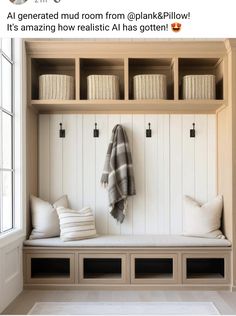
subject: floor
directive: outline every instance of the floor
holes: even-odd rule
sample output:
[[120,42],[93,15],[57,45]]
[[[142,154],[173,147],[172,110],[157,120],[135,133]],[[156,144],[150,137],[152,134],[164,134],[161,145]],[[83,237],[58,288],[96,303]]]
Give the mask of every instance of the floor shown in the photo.
[[43,290],[25,290],[19,295],[3,313],[4,314],[27,314],[28,312],[36,302],[45,301],[93,301],[166,301],[209,301],[213,302],[221,314],[236,314],[236,292],[231,292],[227,291],[223,292],[207,291],[91,291],[79,291],[75,290],[61,291],[63,290],[57,291],[53,290],[49,291]]

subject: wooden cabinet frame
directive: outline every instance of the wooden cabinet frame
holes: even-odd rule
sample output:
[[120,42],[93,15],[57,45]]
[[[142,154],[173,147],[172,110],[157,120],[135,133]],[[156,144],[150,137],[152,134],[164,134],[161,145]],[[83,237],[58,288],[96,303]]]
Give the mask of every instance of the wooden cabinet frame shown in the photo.
[[[227,56],[224,42],[213,41],[209,44],[205,41],[184,42],[172,41],[163,43],[159,41],[132,42],[102,41],[97,42],[75,41],[36,41],[25,40],[28,63],[28,105],[40,113],[60,113],[64,112],[89,113],[157,113],[193,113],[197,114],[204,113],[215,113],[226,106],[227,94]],[[181,80],[181,62],[184,58],[192,61],[194,72],[213,73],[219,78],[223,78],[222,94],[216,100],[182,100],[179,91]],[[37,81],[41,70],[42,59],[46,61],[42,73],[50,72],[57,73],[61,70],[62,74],[72,74],[75,78],[75,100],[37,100]],[[93,66],[95,74],[115,74],[121,77],[121,67],[123,72],[121,83],[122,100],[86,100],[85,95],[86,78],[88,67],[93,73]],[[138,73],[166,73],[168,78],[168,100],[133,100],[132,82],[133,76]],[[74,68],[72,72],[68,59],[74,60]],[[86,62],[85,73],[82,66],[85,60]],[[104,68],[101,60],[105,61]],[[196,64],[197,59],[200,66]],[[216,63],[212,64],[215,59]]]
[[[45,247],[24,247],[24,276],[25,288],[55,288],[52,286],[57,286],[57,288],[86,288],[91,289],[99,287],[106,289],[110,288],[129,289],[127,288],[166,289],[170,290],[178,288],[193,289],[198,289],[202,287],[205,289],[218,289],[225,290],[230,288],[231,282],[231,249],[215,248],[206,248],[204,249],[187,247],[187,248],[108,248],[69,248],[58,249],[54,247],[48,249]],[[186,258],[223,258],[225,266],[225,277],[216,279],[210,278],[186,279]],[[71,273],[69,278],[31,278],[31,258],[70,258],[70,271]],[[135,278],[135,258],[164,258],[169,258],[173,260],[173,278]],[[86,258],[91,259],[108,258],[121,259],[121,278],[101,278],[101,275],[97,278],[84,278],[83,270],[83,260]]]
[[[27,253],[25,256],[25,264],[24,269],[25,283],[34,284],[74,284],[75,282],[75,255],[72,253],[52,252],[54,253],[48,252],[50,253]],[[52,258],[69,259],[70,270],[70,274],[69,277],[41,277],[33,278],[31,275],[31,260],[34,258],[48,258],[48,259]]]
[[[129,283],[129,262],[128,258],[126,254],[112,253],[108,253],[100,254],[102,253],[86,254],[80,253],[79,256],[79,262],[78,266],[79,274],[79,283],[84,284],[120,284]],[[120,259],[121,261],[121,277],[119,278],[100,278],[102,277],[96,278],[85,278],[84,275],[84,259]]]
[[[131,283],[136,284],[146,284],[144,283],[152,284],[154,283],[159,284],[163,284],[178,283],[178,256],[179,255],[170,253],[170,254],[161,253],[159,254],[145,254],[139,253],[141,254],[136,253],[138,254],[131,254]],[[172,264],[173,274],[171,278],[161,278],[163,277],[157,278],[136,278],[135,275],[135,261],[137,258],[144,259],[172,259]]]
[[[230,254],[228,253],[220,253],[214,252],[216,253],[197,252],[199,253],[188,253],[183,254],[182,258],[183,274],[183,284],[230,284],[230,266],[231,268]],[[207,277],[201,278],[188,278],[187,275],[187,259],[191,259],[189,258],[198,259],[224,259],[224,277],[220,278]]]

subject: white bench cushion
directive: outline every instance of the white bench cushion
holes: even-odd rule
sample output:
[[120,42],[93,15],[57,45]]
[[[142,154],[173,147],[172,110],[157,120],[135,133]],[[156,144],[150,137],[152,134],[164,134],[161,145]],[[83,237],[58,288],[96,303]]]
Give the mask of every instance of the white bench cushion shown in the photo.
[[231,246],[231,242],[226,239],[215,239],[207,238],[189,237],[178,235],[102,235],[97,237],[89,239],[84,240],[72,241],[63,242],[60,238],[52,238],[32,240],[26,240],[24,243],[25,246],[40,247],[227,247]]

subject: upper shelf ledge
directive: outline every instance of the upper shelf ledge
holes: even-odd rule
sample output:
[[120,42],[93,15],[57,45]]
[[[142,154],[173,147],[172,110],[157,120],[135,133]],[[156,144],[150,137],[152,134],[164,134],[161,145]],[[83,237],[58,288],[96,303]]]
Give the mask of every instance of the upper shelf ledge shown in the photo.
[[71,112],[92,113],[114,113],[118,112],[135,113],[171,113],[190,114],[192,113],[197,114],[216,113],[220,109],[225,106],[224,100],[32,100],[30,106],[40,113]]

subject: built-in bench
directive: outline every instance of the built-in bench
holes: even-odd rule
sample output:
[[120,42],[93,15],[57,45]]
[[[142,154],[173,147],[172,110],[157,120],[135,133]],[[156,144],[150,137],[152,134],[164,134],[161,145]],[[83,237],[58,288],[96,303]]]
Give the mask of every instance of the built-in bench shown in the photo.
[[77,241],[64,242],[57,238],[30,240],[24,242],[24,263],[25,287],[74,287],[79,288],[100,286],[121,288],[140,287],[171,288],[186,287],[197,288],[201,285],[209,289],[230,289],[231,271],[230,263],[231,253],[231,243],[226,239],[217,239],[190,237],[175,235],[139,235],[134,236],[118,235],[114,236],[103,235],[95,238]]
[[226,239],[201,238],[199,237],[189,237],[178,235],[101,235],[94,238],[88,239],[75,241],[71,241],[63,242],[59,237],[55,238],[40,239],[30,240],[26,240],[24,243],[25,246],[38,247],[228,247],[232,244]]

